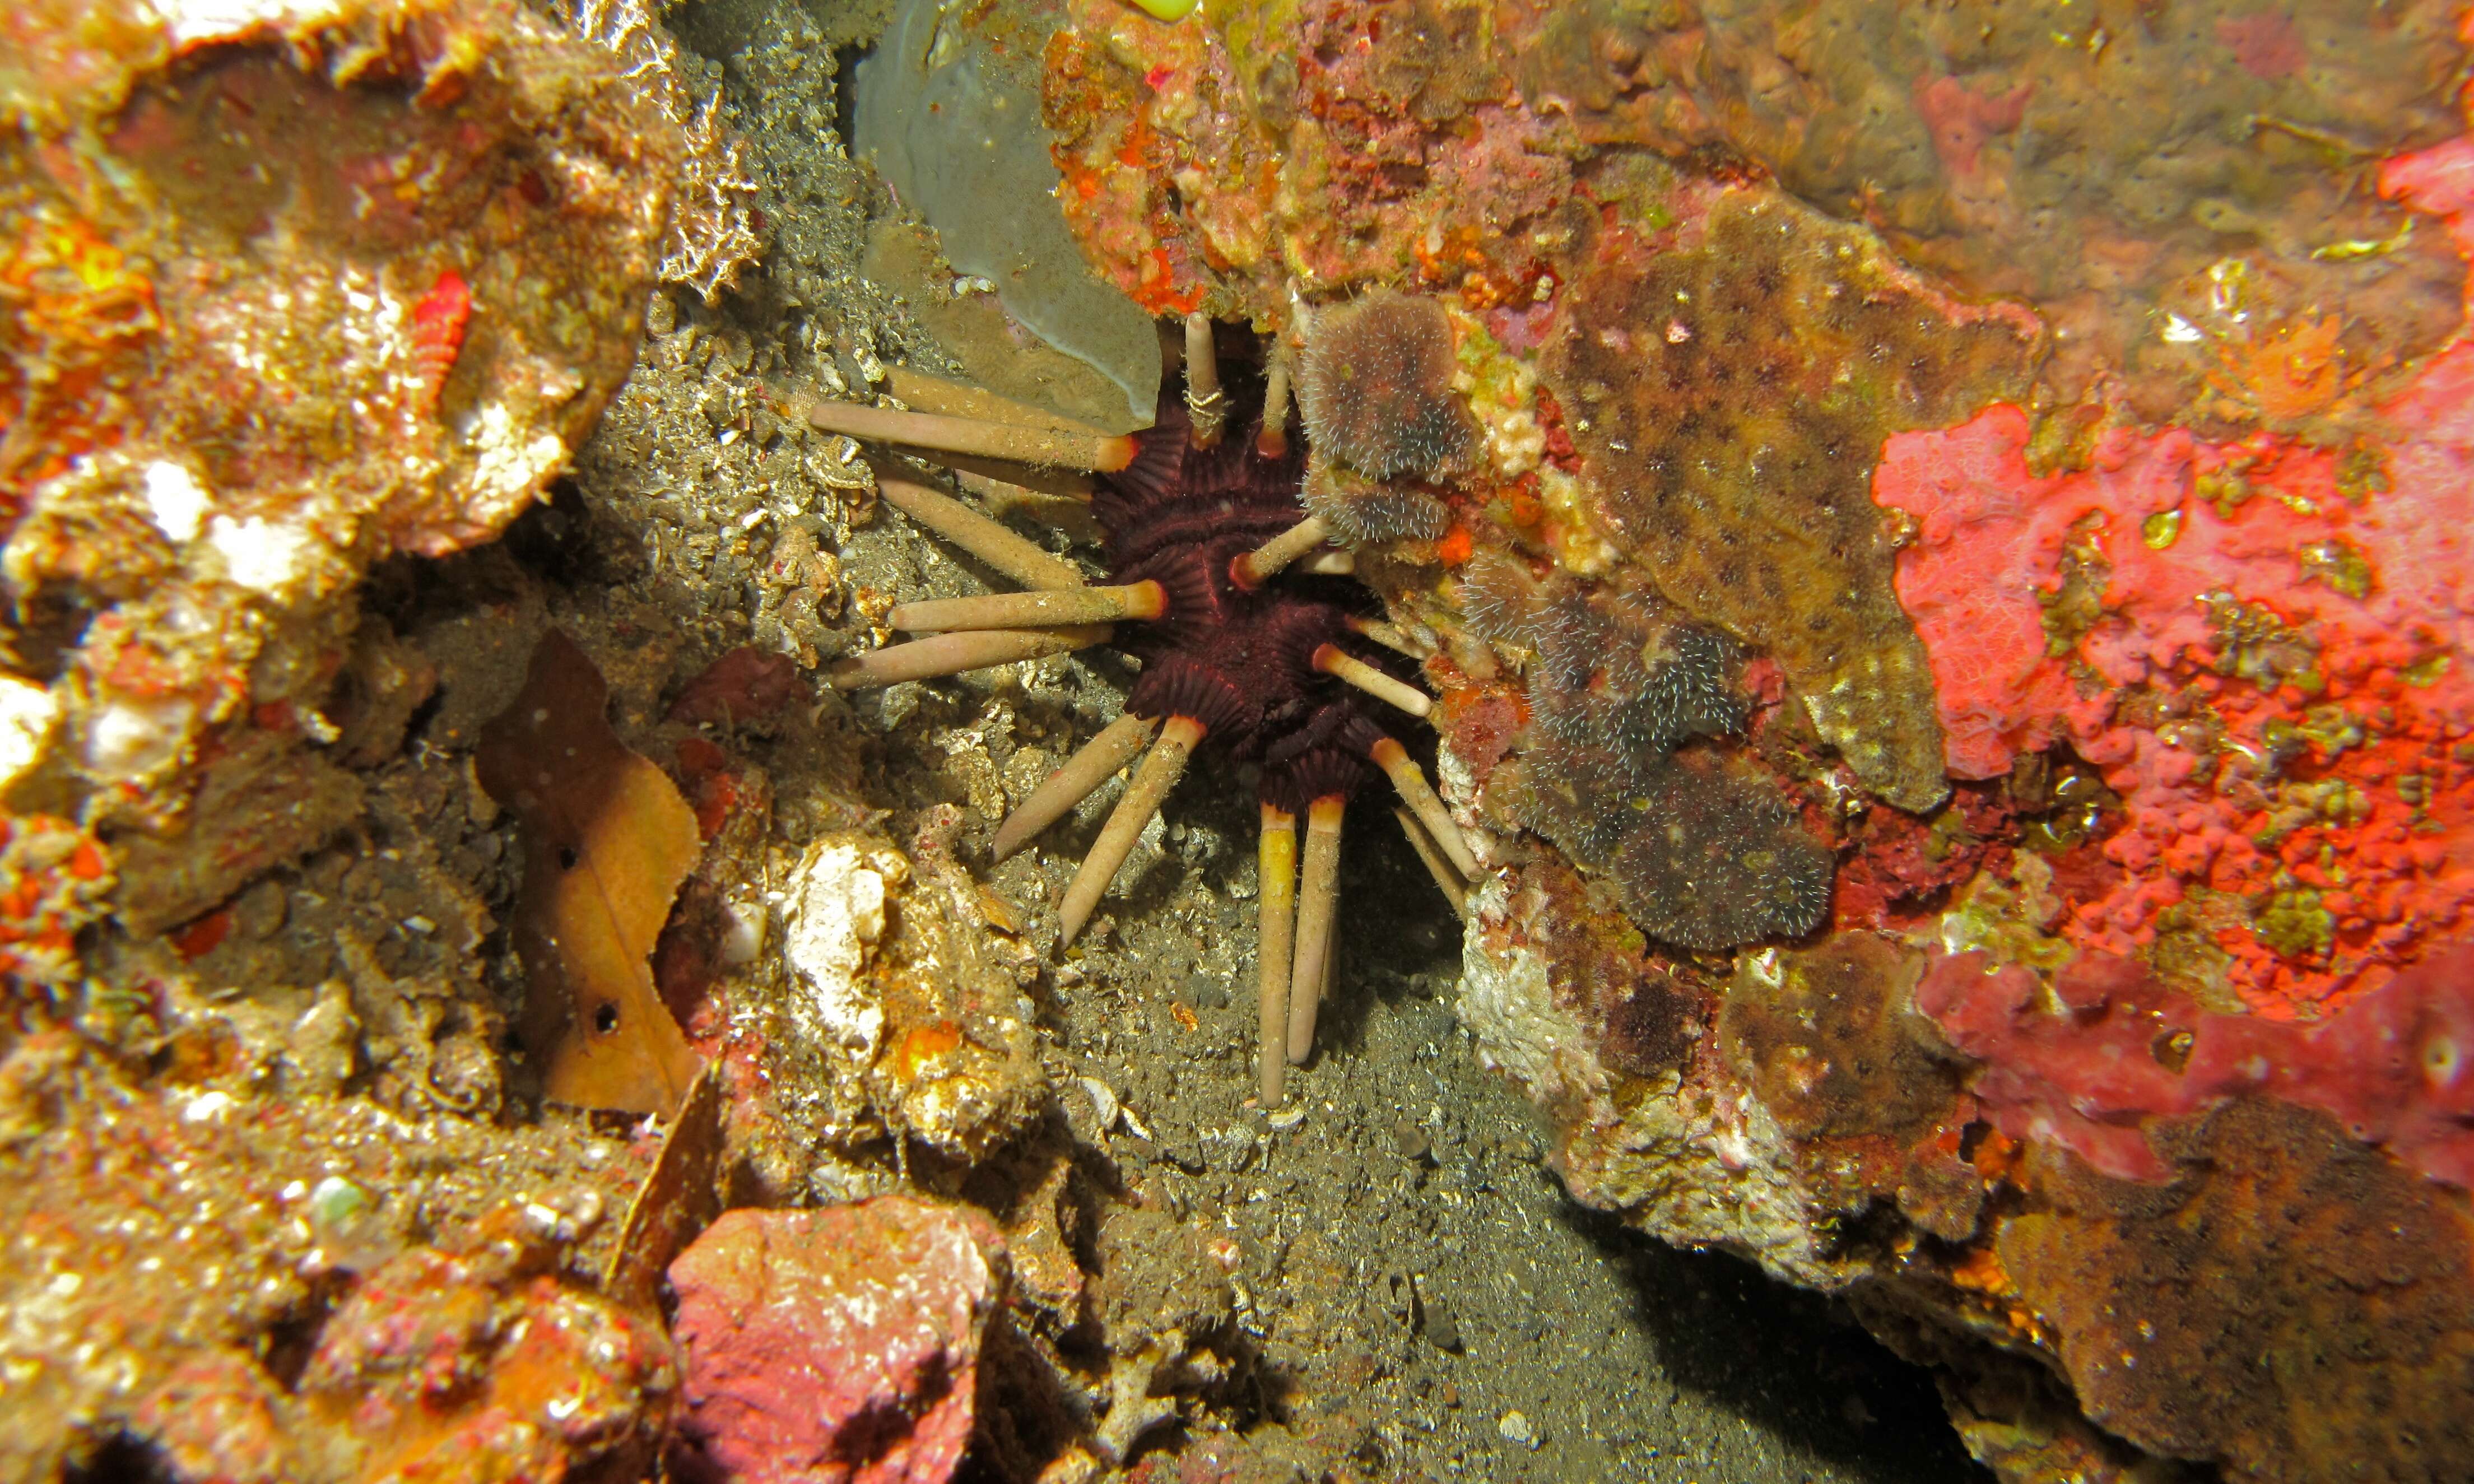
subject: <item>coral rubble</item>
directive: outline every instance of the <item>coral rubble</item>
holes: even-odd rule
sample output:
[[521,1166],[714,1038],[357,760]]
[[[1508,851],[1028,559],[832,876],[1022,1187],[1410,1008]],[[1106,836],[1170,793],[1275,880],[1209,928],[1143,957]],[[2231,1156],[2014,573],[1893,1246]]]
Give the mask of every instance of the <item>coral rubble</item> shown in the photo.
[[353,586],[367,565],[393,552],[446,553],[490,538],[538,498],[623,375],[667,207],[661,177],[680,142],[590,49],[508,6],[475,2],[421,9],[344,4],[180,21],[147,9],[38,8],[21,21],[13,44],[53,84],[13,103],[0,278],[10,354],[0,376],[7,450],[9,664],[49,681],[57,711],[46,759],[18,779],[16,801],[79,816],[127,862],[114,910],[141,936],[206,911],[256,874],[322,843],[358,811],[355,786],[312,748],[339,738],[326,708],[355,636]]
[[[580,1271],[614,1236],[604,1220],[640,1170],[626,1149],[564,1119],[515,1131],[447,1113],[401,1118],[364,1099],[304,1094],[258,1103],[198,1083],[142,1085],[64,1031],[21,1040],[6,1060],[0,1190],[11,1236],[0,1261],[0,1297],[12,1320],[5,1350],[13,1383],[0,1402],[0,1469],[15,1479],[59,1477],[118,1438],[150,1448],[179,1478],[365,1478],[453,1459],[457,1477],[645,1467],[664,1438],[678,1376],[658,1321],[595,1295]],[[513,1165],[538,1183],[530,1202],[506,1201],[494,1166]],[[308,1353],[281,1352],[285,1331],[316,1339]]]

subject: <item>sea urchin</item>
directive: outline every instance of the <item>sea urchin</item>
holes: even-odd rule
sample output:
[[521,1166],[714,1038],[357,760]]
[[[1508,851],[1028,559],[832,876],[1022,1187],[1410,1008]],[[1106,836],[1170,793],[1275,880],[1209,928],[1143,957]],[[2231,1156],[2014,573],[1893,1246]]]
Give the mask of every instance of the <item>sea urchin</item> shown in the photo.
[[1327,986],[1344,805],[1380,768],[1409,806],[1402,824],[1456,901],[1478,873],[1475,860],[1418,765],[1385,727],[1384,706],[1424,716],[1426,695],[1394,672],[1366,592],[1346,577],[1347,554],[1325,547],[1322,525],[1298,501],[1312,450],[1287,436],[1282,377],[1217,356],[1208,321],[1188,323],[1190,378],[1184,399],[1164,398],[1155,426],[1131,437],[807,401],[799,410],[828,430],[949,452],[1076,465],[1095,471],[1093,513],[1104,529],[1108,585],[1085,585],[1079,572],[957,500],[883,470],[879,486],[887,502],[1034,591],[904,604],[886,615],[893,629],[933,635],[840,662],[832,679],[846,689],[948,673],[1107,643],[1143,661],[1120,719],[1098,735],[1020,805],[993,840],[999,858],[1021,846],[1141,754],[1141,763],[1058,905],[1062,942],[1078,935],[1198,745],[1208,740],[1260,771],[1261,1091],[1267,1106],[1282,1098],[1283,1067],[1310,1054],[1318,1003]]

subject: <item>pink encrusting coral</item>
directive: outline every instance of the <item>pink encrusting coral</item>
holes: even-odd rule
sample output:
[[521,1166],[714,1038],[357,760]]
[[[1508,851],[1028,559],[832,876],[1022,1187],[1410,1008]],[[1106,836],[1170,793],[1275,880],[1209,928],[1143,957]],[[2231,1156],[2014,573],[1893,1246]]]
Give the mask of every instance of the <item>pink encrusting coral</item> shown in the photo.
[[[2364,991],[2462,932],[2474,871],[2474,345],[2461,343],[2435,356],[2365,422],[2379,437],[2341,452],[2266,434],[2214,443],[2184,429],[2105,431],[2076,472],[2039,475],[2027,466],[2028,420],[2016,406],[1994,405],[1960,426],[1890,438],[1875,478],[1876,501],[1915,521],[1895,582],[1931,659],[1950,770],[1961,778],[1991,778],[2059,739],[2102,769],[2124,819],[2101,847],[2109,871],[2079,881],[2063,934],[2082,946],[2133,955],[2175,928],[2204,936],[2222,955],[2221,984],[2270,1017]],[[2386,163],[2382,191],[2446,222],[2461,250],[2474,256],[2474,141],[2462,138]]]
[[[2474,258],[2474,135],[2456,138],[2435,147],[2384,161],[2379,182],[2381,194],[2443,219],[2460,254]],[[2474,279],[2469,279],[2469,292],[2474,292]]]
[[2224,953],[2224,983],[2265,1014],[2292,1016],[2303,1005],[2372,986],[2457,931],[2474,895],[2474,683],[2463,668],[2474,647],[2474,570],[2464,535],[2473,515],[2474,346],[2445,353],[2383,412],[2397,435],[2382,472],[2341,486],[2339,455],[2262,436],[2232,444],[2118,428],[2100,437],[2084,471],[2039,476],[2026,467],[2026,416],[2001,404],[1954,428],[1892,437],[1875,479],[1875,499],[1916,520],[1895,579],[1931,661],[1951,772],[1973,779],[2006,773],[2018,756],[2067,740],[2122,797],[2124,821],[2101,847],[2112,871],[2081,891],[2062,931],[2076,943],[2126,956],[2153,945],[2171,912]]
[[1995,1124],[2008,1136],[2061,1144],[2108,1176],[2154,1181],[2172,1172],[2145,1135],[2148,1120],[2196,1113],[2231,1096],[2270,1096],[2330,1113],[2356,1137],[2378,1143],[2430,1179],[2474,1189],[2474,950],[2462,947],[2424,961],[2312,1027],[2243,1014],[2208,1013],[2132,961],[2098,952],[2084,954],[2055,974],[2050,993],[2034,972],[2016,963],[1993,967],[1983,951],[1935,956],[1916,989],[1916,1004],[1960,1050],[1984,1062],[1970,1086]]

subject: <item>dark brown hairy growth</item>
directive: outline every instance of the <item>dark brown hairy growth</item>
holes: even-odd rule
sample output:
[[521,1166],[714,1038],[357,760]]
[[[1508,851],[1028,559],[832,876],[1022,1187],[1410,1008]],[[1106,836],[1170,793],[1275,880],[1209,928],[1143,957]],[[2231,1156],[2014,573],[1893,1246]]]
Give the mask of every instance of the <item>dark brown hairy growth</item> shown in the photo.
[[1298,385],[1300,410],[1320,455],[1340,460],[1371,480],[1439,476],[1466,465],[1477,452],[1478,435],[1474,420],[1451,385],[1456,366],[1453,330],[1443,307],[1433,299],[1377,290],[1316,315],[1300,359]]
[[1504,557],[1472,563],[1461,591],[1480,631],[1525,649],[1531,723],[1521,769],[1527,782],[1526,821],[1611,888],[1644,934],[1694,951],[1717,951],[1766,938],[1803,937],[1823,921],[1830,898],[1833,858],[1805,828],[1774,782],[1751,765],[1688,742],[1738,734],[1747,721],[1739,647],[1716,630],[1690,622],[1652,593],[1560,576],[1538,582]]

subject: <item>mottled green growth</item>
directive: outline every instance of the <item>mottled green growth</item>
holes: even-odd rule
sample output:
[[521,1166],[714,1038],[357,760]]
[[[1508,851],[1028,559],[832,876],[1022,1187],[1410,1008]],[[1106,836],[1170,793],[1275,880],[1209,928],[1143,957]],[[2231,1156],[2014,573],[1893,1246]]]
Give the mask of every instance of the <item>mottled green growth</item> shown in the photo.
[[2046,637],[2048,656],[2058,659],[2069,655],[2104,617],[2104,600],[2113,568],[2101,541],[2101,522],[2083,518],[2065,539],[2057,559],[2056,582],[2050,590],[2039,588],[2035,594]]
[[2366,557],[2358,547],[2341,537],[2332,537],[2326,540],[2306,545],[2300,551],[2301,566],[2305,574],[2321,582],[2340,595],[2359,600],[2367,596],[2374,583],[2374,572]]
[[2320,892],[2306,888],[2297,887],[2274,891],[2254,915],[2253,932],[2259,940],[2280,956],[2290,960],[2323,960],[2333,945],[2336,923],[2334,914],[2321,906]]
[[[2463,269],[2442,232],[2404,232],[2408,213],[2364,182],[2374,162],[2460,134],[2458,7],[2443,0],[2326,0],[2294,6],[2230,0],[2059,5],[1925,6],[1881,0],[1707,0],[1695,8],[1709,36],[1695,82],[1731,145],[1771,169],[1784,188],[1826,210],[1877,224],[1903,258],[1977,299],[2024,299],[2059,330],[2047,375],[2067,401],[2105,376],[2141,418],[2171,417],[2269,322],[2342,319],[2341,353],[2350,367],[2403,368],[2440,346],[2460,323]],[[2244,319],[2214,313],[2220,264],[2239,264],[2254,290]],[[2177,312],[2200,333],[2178,341],[2157,334],[2158,311]]]
[[2248,680],[2268,690],[2288,683],[2316,694],[2326,688],[2319,670],[2318,643],[2306,631],[2290,626],[2273,609],[2219,592],[2201,595],[2218,650],[2213,667],[2220,673]]
[[1867,231],[1832,223],[1774,193],[1746,189],[1718,196],[1699,242],[1660,252],[1618,231],[1600,243],[1570,280],[1545,366],[1606,516],[1669,600],[1780,662],[1819,729],[1867,785],[1895,805],[1921,812],[1943,798],[1942,744],[1926,654],[1892,590],[1893,553],[1868,486],[1880,445],[1893,431],[1953,423],[2022,384],[2032,347],[2008,321],[1956,322],[1901,276]]
[[2253,460],[2246,456],[2229,461],[2219,469],[2198,474],[2194,480],[2194,494],[2212,506],[2220,520],[2231,522],[2236,510],[2253,497],[2254,492],[2244,472]]
[[1452,326],[1440,302],[1378,289],[1347,304],[1324,309],[1314,317],[1299,363],[1297,386],[1300,410],[1319,455],[1341,460],[1370,478],[1436,477],[1464,466],[1478,450],[1478,432],[1472,414],[1451,385],[1457,366]]

